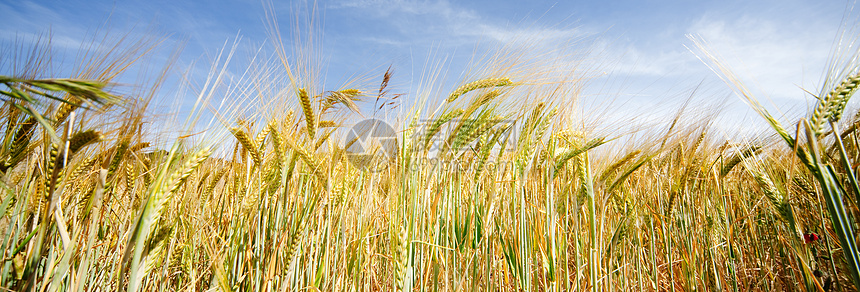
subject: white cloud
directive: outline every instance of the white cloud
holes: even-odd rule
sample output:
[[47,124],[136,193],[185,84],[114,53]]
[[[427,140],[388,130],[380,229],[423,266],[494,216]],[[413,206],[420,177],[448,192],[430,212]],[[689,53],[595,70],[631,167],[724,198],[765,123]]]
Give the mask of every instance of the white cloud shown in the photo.
[[836,32],[836,26],[829,26],[825,23],[807,22],[800,26],[778,19],[768,19],[758,18],[747,15],[734,19],[705,15],[690,27],[690,31],[693,36],[708,42],[711,52],[720,55],[723,62],[744,80],[751,88],[760,90],[764,94],[776,98],[803,98],[803,94],[799,87],[815,92],[825,67],[832,40]]
[[[611,76],[638,81],[652,88],[627,88],[628,92],[637,92],[657,98],[661,95],[672,94],[665,89],[683,84],[689,88],[699,81],[716,79],[718,76],[696,57],[700,53],[684,35],[691,35],[708,43],[710,52],[719,56],[722,63],[734,71],[757,96],[775,100],[792,101],[808,100],[801,88],[817,92],[838,23],[817,20],[810,16],[805,17],[788,13],[777,15],[752,11],[743,14],[705,13],[693,19],[685,29],[662,28],[662,32],[634,31],[628,32],[629,36],[614,41],[602,40],[597,46],[612,70]],[[729,88],[720,84],[709,84],[724,89]]]
[[[443,41],[449,46],[468,45],[486,41],[505,43],[521,41],[538,42],[567,39],[585,34],[581,30],[574,28],[551,28],[521,23],[512,23],[492,18],[470,9],[465,8],[444,0],[432,1],[400,0],[351,0],[335,2],[325,7],[328,9],[339,10],[352,10],[356,13],[384,23],[400,33],[400,37],[407,38],[406,43],[432,43]],[[369,38],[380,40],[382,44],[392,44],[387,38]]]
[[83,39],[83,31],[74,25],[70,25],[66,19],[54,9],[28,1],[20,2],[15,5],[0,3],[0,11],[4,11],[4,20],[0,25],[0,41],[11,43],[22,41],[27,42],[41,38],[45,40],[50,31],[51,36],[51,44],[53,48],[76,50],[81,46]]

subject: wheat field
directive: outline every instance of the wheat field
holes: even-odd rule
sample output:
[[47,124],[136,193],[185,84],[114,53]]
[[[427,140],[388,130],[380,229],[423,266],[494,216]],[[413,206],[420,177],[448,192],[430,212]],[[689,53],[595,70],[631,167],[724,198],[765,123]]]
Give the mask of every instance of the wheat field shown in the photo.
[[[0,118],[0,239],[0,289],[7,291],[704,291],[855,291],[860,285],[860,258],[856,220],[860,213],[860,191],[856,171],[860,160],[859,115],[844,111],[860,80],[856,46],[839,54],[808,115],[788,122],[771,114],[717,58],[705,58],[770,128],[755,139],[735,139],[713,134],[713,121],[681,111],[658,131],[606,131],[582,122],[577,101],[587,80],[578,74],[558,76],[559,69],[534,64],[509,51],[489,61],[450,91],[432,83],[420,96],[402,95],[388,85],[395,71],[382,69],[352,83],[325,89],[321,77],[283,47],[276,47],[273,59],[247,65],[249,71],[227,79],[225,72],[233,51],[226,48],[215,62],[205,84],[193,90],[198,100],[190,113],[174,117],[179,129],[171,133],[151,129],[163,119],[150,105],[163,79],[153,81],[130,93],[115,90],[115,80],[158,45],[158,41],[126,42],[83,58],[81,70],[69,78],[46,76],[50,52],[37,46],[27,54],[2,56],[29,64],[12,76],[0,76],[3,100]],[[380,113],[387,114],[385,138],[363,143],[378,131],[354,126]],[[249,101],[261,101],[264,106],[248,108]]]

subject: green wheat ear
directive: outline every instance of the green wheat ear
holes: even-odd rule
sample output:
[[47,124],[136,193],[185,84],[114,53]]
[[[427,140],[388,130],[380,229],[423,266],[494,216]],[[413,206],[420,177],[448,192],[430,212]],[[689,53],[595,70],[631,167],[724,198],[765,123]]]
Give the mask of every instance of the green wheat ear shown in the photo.
[[558,169],[562,168],[566,162],[575,157],[592,149],[605,143],[605,138],[596,138],[598,139],[593,139],[582,145],[578,147],[574,147],[563,152],[558,154],[555,159],[555,168]]
[[429,145],[433,138],[439,131],[442,125],[465,113],[462,109],[456,109],[456,110],[442,114],[439,118],[434,119],[432,123],[428,126],[425,132],[422,143],[426,150],[429,146]]
[[860,74],[856,74],[848,77],[844,80],[834,89],[828,94],[831,103],[828,107],[829,109],[826,116],[829,121],[835,122],[839,120],[849,99],[857,89],[860,82]]
[[850,98],[857,89],[860,82],[860,74],[855,74],[849,76],[840,83],[837,87],[833,89],[824,96],[819,98],[819,101],[810,119],[810,123],[815,134],[820,136],[823,132],[824,123],[828,121],[833,122],[839,121],[847,103]]
[[10,148],[10,154],[8,159],[3,164],[3,169],[12,168],[25,157],[27,153],[26,149],[33,135],[34,127],[37,123],[35,118],[31,117],[22,123],[14,134]]
[[191,155],[185,163],[178,169],[173,172],[169,177],[168,182],[168,193],[173,193],[184,183],[194,170],[202,164],[202,162],[206,160],[212,152],[207,147],[198,151]]
[[785,193],[778,188],[770,178],[768,175],[758,170],[752,170],[753,177],[757,181],[766,197],[771,203],[777,213],[779,218],[790,227],[792,232],[798,232],[795,229],[795,221],[793,211]]

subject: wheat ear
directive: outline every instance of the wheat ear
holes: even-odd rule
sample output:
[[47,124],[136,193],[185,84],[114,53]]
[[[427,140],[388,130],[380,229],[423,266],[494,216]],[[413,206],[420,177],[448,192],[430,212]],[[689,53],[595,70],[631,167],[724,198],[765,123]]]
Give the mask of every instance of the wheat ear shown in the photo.
[[839,120],[849,99],[857,89],[860,82],[860,74],[855,74],[849,76],[845,79],[835,88],[822,97],[819,97],[819,101],[810,119],[811,127],[817,136],[822,135],[824,123],[828,121],[835,122]]
[[756,146],[749,146],[749,147],[741,151],[735,153],[732,157],[727,160],[721,170],[720,175],[721,177],[725,177],[734,167],[748,157],[752,155],[762,147]]
[[765,174],[758,170],[752,169],[751,171],[755,179],[759,184],[763,192],[770,202],[771,202],[781,219],[792,228],[791,232],[798,232],[792,229],[795,227],[795,221],[790,203],[788,201],[784,193],[778,189],[771,179]]
[[272,137],[271,141],[272,141],[274,152],[278,161],[278,168],[282,167],[283,162],[285,159],[282,147],[283,144],[281,136],[274,121],[272,121],[269,125],[271,137]]
[[398,231],[396,239],[395,239],[397,243],[394,247],[395,271],[395,280],[397,291],[403,291],[404,285],[405,275],[407,271],[408,259],[408,242],[407,233],[405,227],[401,226]]
[[271,126],[270,128],[268,124],[266,127],[264,127],[256,137],[254,141],[254,145],[258,147],[262,147],[264,145],[265,139],[271,131]]
[[192,155],[188,159],[182,166],[171,174],[168,180],[168,193],[172,193],[176,191],[187,179],[194,170],[207,158],[208,158],[211,152],[207,147],[196,152]]
[[312,141],[315,136],[315,115],[313,111],[312,104],[309,96],[307,92],[304,88],[300,88],[297,95],[300,101],[303,112],[305,116],[306,126],[307,132]]
[[26,149],[33,134],[33,130],[36,123],[36,118],[30,117],[21,124],[13,137],[8,158],[2,165],[2,170],[4,171],[9,168],[13,167],[25,157],[27,153]]
[[[129,146],[129,140],[124,140],[117,146],[112,158],[107,166],[108,174],[108,178],[113,178],[116,170],[120,163],[124,157],[127,150]],[[113,183],[109,182],[108,190]]]
[[257,146],[254,141],[252,141],[246,132],[242,130],[237,127],[230,128],[231,133],[235,136],[238,141],[245,149],[251,156],[256,165],[262,163],[261,155]]
[[82,174],[90,169],[94,165],[98,157],[92,156],[86,158],[78,164],[75,167],[67,176],[67,181],[76,181]]
[[438,118],[433,120],[433,122],[426,128],[423,140],[424,148],[428,148],[430,143],[433,138],[439,131],[442,125],[463,114],[464,112],[461,108],[456,110],[443,114]]
[[508,127],[507,125],[503,125],[496,129],[493,137],[486,141],[482,146],[480,150],[479,159],[476,168],[474,177],[474,181],[478,181],[484,170],[485,164],[488,159],[492,149],[499,141],[501,138],[503,133],[507,131]]
[[88,145],[96,142],[102,139],[103,136],[98,131],[92,130],[88,130],[86,131],[77,133],[69,139],[69,151],[72,155],[77,152],[84,147]]
[[474,90],[485,88],[508,86],[513,84],[509,78],[487,78],[465,84],[459,87],[451,93],[447,99],[448,103],[455,101],[459,97],[464,94]]
[[599,179],[601,181],[606,181],[609,177],[609,176],[614,174],[619,168],[627,163],[641,153],[641,150],[636,150],[627,154],[623,157],[614,163],[609,166],[601,175]]
[[302,222],[297,222],[295,232],[291,235],[289,244],[287,248],[286,258],[287,264],[291,263],[297,252],[296,252],[301,243],[301,236],[307,224],[302,224]]
[[80,100],[72,96],[70,96],[66,102],[60,105],[60,106],[54,114],[54,118],[56,125],[62,124],[68,117],[72,111],[76,110],[79,106]]
[[[589,150],[605,143],[604,138],[597,138],[589,141],[583,145],[579,147],[574,147],[564,152],[559,154],[556,158],[555,168],[559,169],[570,159],[588,151]],[[577,162],[581,163],[580,161]]]
[[333,107],[337,104],[342,104],[355,113],[359,113],[359,108],[354,102],[358,100],[362,93],[359,89],[346,89],[342,90],[329,92],[326,98],[325,98],[321,107],[321,113],[325,113],[325,112]]
[[304,149],[300,146],[296,145],[292,140],[286,138],[286,144],[293,150],[295,155],[296,155],[304,161],[317,177],[324,181],[324,175],[313,157]]
[[318,125],[319,128],[324,128],[337,127],[340,125],[336,122],[328,120],[323,120],[325,121],[320,121]]

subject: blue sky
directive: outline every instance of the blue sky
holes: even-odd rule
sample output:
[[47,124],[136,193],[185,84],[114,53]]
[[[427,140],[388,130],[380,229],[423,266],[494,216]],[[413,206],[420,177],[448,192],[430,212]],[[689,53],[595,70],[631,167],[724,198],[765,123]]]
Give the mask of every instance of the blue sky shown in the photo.
[[[287,42],[297,15],[317,14],[319,45],[327,84],[338,84],[355,74],[369,73],[379,77],[390,64],[396,73],[392,84],[398,91],[413,95],[417,89],[416,78],[424,70],[428,59],[446,59],[444,84],[450,89],[461,81],[475,52],[494,48],[513,41],[535,42],[534,46],[554,47],[568,44],[559,40],[576,39],[577,50],[589,51],[597,76],[585,91],[586,103],[612,99],[619,109],[613,113],[630,116],[634,109],[655,108],[646,114],[655,117],[667,116],[700,83],[704,84],[700,99],[727,99],[735,122],[751,116],[750,112],[689,49],[693,47],[686,35],[694,35],[708,42],[713,50],[752,87],[785,110],[805,112],[809,100],[799,88],[817,91],[832,43],[848,3],[841,1],[434,1],[390,0],[335,0],[316,2],[316,13],[307,13],[314,4],[303,1],[279,1],[271,4]],[[53,44],[62,50],[60,61],[73,62],[75,51],[90,34],[105,25],[117,33],[134,29],[136,34],[154,32],[168,35],[166,47],[186,41],[179,63],[182,70],[196,63],[199,68],[192,76],[204,76],[210,59],[228,42],[239,35],[249,56],[254,44],[267,44],[266,3],[254,0],[226,1],[155,1],[1,1],[0,41],[6,44],[52,30]],[[171,50],[156,52],[154,60],[166,60]]]

